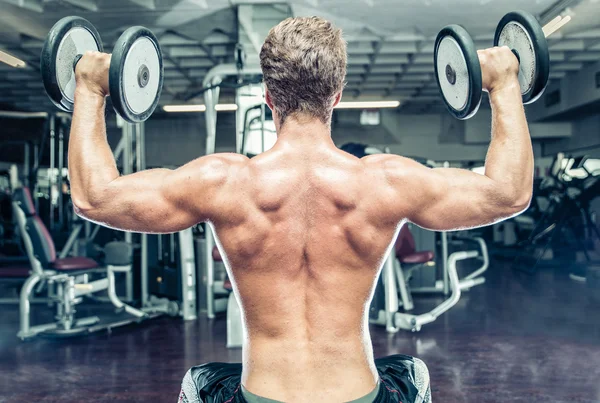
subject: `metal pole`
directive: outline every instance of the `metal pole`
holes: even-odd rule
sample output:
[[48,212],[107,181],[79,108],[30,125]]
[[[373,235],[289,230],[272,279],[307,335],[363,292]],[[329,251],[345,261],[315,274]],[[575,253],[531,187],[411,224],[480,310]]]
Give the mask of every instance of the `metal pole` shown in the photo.
[[442,259],[443,279],[443,287],[444,295],[448,295],[449,291],[449,287],[448,264],[448,241],[446,232],[441,232]]
[[142,307],[147,306],[148,302],[148,253],[147,234],[143,233],[141,235],[141,256],[140,260],[141,292],[141,299]]
[[261,105],[261,149],[264,154],[265,151],[265,124],[266,114],[265,105],[264,101]]
[[122,170],[124,175],[132,173],[131,172],[132,147],[131,140],[131,129],[132,125],[128,123],[124,123],[122,127],[123,151],[122,157],[123,165]]
[[53,195],[53,191],[56,183],[56,178],[54,174],[55,164],[55,141],[56,143],[55,134],[55,122],[56,118],[53,114],[50,118],[50,167],[49,171],[50,197],[50,218],[49,225],[51,232],[54,228],[54,217],[55,203]]
[[[35,181],[32,183],[30,183],[32,192],[32,195],[36,211],[39,211],[39,202],[37,196],[36,198],[37,190],[37,171],[36,171],[32,173],[36,174],[35,178],[31,178]],[[34,144],[33,152],[34,154],[34,164],[37,165],[37,163],[39,156],[39,148],[38,144]]]
[[[441,232],[442,250],[442,258],[443,280],[443,289],[444,295],[448,295],[450,290],[449,289],[449,284],[448,261],[448,238],[446,232]],[[444,164],[445,169],[451,167],[447,160]]]
[[[206,269],[206,280],[207,316],[211,319],[215,317],[214,302],[214,263],[212,257],[212,251],[214,244],[212,229],[211,224],[207,223],[205,225],[206,230],[205,237],[205,255],[204,257]],[[205,115],[207,136],[206,141],[206,156],[215,153],[216,139],[216,134],[217,116],[215,108],[218,102],[219,94],[219,87],[204,92],[206,109]],[[221,76],[216,76],[211,82],[212,86],[221,83]]]
[[[134,132],[135,148],[135,171],[139,172],[143,170],[143,156],[142,139],[144,127],[144,121],[133,126],[132,128]],[[126,273],[126,296],[129,301],[133,300],[133,273],[131,270]],[[144,256],[147,252],[142,245],[147,245],[147,239],[145,239],[145,234],[140,234],[142,248],[141,252],[142,256],[142,260],[146,260],[148,256]],[[146,292],[147,286],[147,266],[145,270],[141,272],[141,279],[142,287]],[[126,232],[125,239],[131,238],[131,234]],[[141,265],[141,269],[143,269],[143,265]],[[146,297],[147,299],[147,293],[145,293]],[[141,302],[144,304],[145,300]]]
[[23,186],[29,188],[30,163],[30,143],[25,141],[24,146],[24,152],[23,175],[22,173],[23,181]]
[[[127,175],[133,173],[133,142],[135,141],[136,131],[135,132],[136,127],[134,124],[124,123],[122,129],[122,138],[124,146],[123,153],[123,174]],[[126,300],[130,302],[133,298],[133,282],[132,273],[131,270],[126,273]],[[133,237],[131,232],[124,232],[124,241],[131,245]]]
[[[141,298],[142,306],[146,306],[148,302],[148,253],[147,234],[143,233],[142,232],[140,241],[141,245],[140,273],[141,291]],[[146,170],[145,149],[145,125],[143,122],[137,125],[137,140],[136,144],[137,150],[137,167],[138,171]]]
[[64,167],[64,128],[66,121],[64,118],[60,120],[58,134],[59,134],[58,151],[58,208],[59,228],[62,229],[64,228],[63,196],[63,175],[62,175]]
[[62,259],[67,257],[73,248],[77,241],[82,228],[83,228],[83,224],[80,223],[75,225],[73,230],[70,235],[66,243],[63,248],[60,252],[59,257],[60,258]]
[[85,245],[87,249],[87,243],[90,241],[91,231],[92,233],[91,226],[92,225],[90,221],[85,220]]
[[193,320],[197,319],[196,297],[196,271],[194,249],[194,245],[192,229],[189,228],[178,233],[180,253],[181,281],[181,289],[182,293],[181,310],[182,316],[184,320]]

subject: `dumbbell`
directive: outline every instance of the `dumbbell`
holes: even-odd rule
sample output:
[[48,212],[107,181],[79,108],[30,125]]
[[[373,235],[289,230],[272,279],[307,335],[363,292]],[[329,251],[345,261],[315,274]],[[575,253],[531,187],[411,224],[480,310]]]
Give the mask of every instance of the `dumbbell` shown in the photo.
[[[482,96],[482,79],[481,68],[476,48],[471,37],[465,29],[459,25],[449,25],[441,30],[436,39],[434,49],[434,58],[435,76],[443,98],[449,112],[457,118],[463,120],[472,117],[477,111],[480,105]],[[518,78],[521,90],[523,104],[528,104],[537,100],[543,93],[548,83],[550,62],[547,41],[541,26],[534,16],[524,11],[516,11],[507,14],[502,18],[496,29],[494,40],[494,46],[508,46],[519,60],[519,71]]]
[[[127,29],[118,39],[113,50],[109,70],[109,90],[114,110],[125,120],[132,123],[145,121],[153,112],[158,104],[163,83],[163,64],[162,55],[158,41],[151,31],[144,27],[137,26]],[[45,89],[52,102],[60,109],[67,112],[73,111],[75,87],[75,67],[85,51],[96,51],[103,52],[103,46],[97,30],[88,20],[71,15],[60,20],[53,26],[45,40],[41,55],[41,71]]]

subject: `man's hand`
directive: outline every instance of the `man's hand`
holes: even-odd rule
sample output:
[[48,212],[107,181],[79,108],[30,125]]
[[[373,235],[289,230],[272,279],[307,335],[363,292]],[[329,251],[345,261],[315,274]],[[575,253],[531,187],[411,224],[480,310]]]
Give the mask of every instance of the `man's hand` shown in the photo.
[[109,95],[109,70],[111,58],[110,54],[93,51],[87,51],[76,65],[75,74],[77,89],[90,92],[103,98]]
[[507,46],[495,47],[483,50],[478,50],[478,54],[481,66],[482,76],[482,85],[484,90],[490,93],[515,85],[519,85],[518,81],[519,63],[517,58]]

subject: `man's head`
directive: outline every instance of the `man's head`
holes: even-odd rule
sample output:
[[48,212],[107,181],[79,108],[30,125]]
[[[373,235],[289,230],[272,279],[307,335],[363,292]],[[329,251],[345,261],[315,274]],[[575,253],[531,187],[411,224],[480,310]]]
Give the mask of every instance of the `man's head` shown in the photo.
[[342,32],[326,20],[316,17],[308,18],[288,18],[270,30],[261,51],[260,58],[264,80],[267,90],[267,102],[281,125],[291,116],[298,117],[316,118],[324,123],[329,124],[333,107],[339,101],[344,85],[347,60],[346,43],[342,37]]

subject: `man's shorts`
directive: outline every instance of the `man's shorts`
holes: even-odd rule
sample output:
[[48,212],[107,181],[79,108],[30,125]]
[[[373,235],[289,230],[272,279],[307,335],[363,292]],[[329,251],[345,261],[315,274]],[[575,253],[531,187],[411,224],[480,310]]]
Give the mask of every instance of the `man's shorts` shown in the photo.
[[[373,402],[414,403],[431,403],[431,398],[428,369],[424,363],[419,359],[403,355],[395,355],[374,360],[380,379],[380,385],[378,394]],[[179,398],[179,403],[248,403],[242,394],[241,381],[242,364],[209,363],[193,367],[187,372],[182,382],[182,387]],[[267,403],[274,401],[266,399]]]

